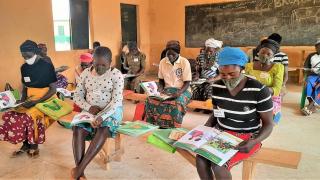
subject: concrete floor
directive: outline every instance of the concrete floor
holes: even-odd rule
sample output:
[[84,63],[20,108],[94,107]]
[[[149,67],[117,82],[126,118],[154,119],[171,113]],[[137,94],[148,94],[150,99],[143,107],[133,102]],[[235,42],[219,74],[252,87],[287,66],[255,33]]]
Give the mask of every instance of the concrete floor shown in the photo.
[[[270,138],[265,141],[263,145],[267,147],[277,148],[302,152],[303,153],[301,162],[297,170],[276,167],[265,165],[258,165],[254,179],[277,179],[281,180],[290,179],[320,179],[320,146],[318,137],[320,129],[320,122],[319,113],[306,118],[300,114],[299,109],[300,95],[301,87],[290,85],[288,93],[284,100],[282,112],[283,112],[283,117],[279,125],[276,126]],[[128,137],[124,138],[125,149],[125,153],[121,162],[112,162],[110,171],[103,170],[96,159],[88,166],[85,172],[88,179],[191,179],[199,179],[196,172],[196,169],[178,154],[171,154],[153,147],[140,139]],[[70,179],[70,169],[74,166],[71,143],[72,132],[55,123],[47,131],[47,140],[45,144],[40,146],[41,150],[39,159],[30,159],[26,156],[13,159],[9,158],[10,153],[19,147],[5,142],[0,142],[0,179]],[[199,124],[203,124],[207,120],[208,116],[200,113],[188,112],[183,123],[184,127],[191,128]],[[124,120],[128,120],[132,119],[134,111],[134,105],[130,102],[125,102],[125,115]],[[241,164],[232,169],[232,174],[235,179],[241,179],[241,173],[242,167]]]

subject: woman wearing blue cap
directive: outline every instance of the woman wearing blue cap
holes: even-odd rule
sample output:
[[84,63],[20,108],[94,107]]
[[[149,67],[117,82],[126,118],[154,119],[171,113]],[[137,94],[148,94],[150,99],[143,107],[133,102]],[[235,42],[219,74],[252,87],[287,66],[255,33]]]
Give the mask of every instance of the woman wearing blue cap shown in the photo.
[[247,61],[247,57],[245,53],[238,48],[226,47],[218,54],[218,62],[221,79],[212,85],[212,101],[215,108],[213,113],[205,125],[210,127],[214,127],[221,130],[243,139],[243,142],[234,148],[240,151],[221,167],[198,155],[196,159],[197,170],[201,179],[230,179],[232,178],[230,170],[233,166],[257,152],[261,146],[261,142],[271,134],[273,128],[272,115],[273,106],[270,92],[269,92],[268,88],[256,80],[246,76],[241,73]]

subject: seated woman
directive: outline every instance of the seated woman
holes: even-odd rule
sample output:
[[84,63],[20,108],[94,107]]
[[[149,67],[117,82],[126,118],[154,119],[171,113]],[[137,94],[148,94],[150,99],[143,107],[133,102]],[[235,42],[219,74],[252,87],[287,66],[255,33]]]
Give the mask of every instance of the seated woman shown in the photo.
[[25,62],[20,69],[23,88],[22,95],[20,102],[26,101],[23,106],[16,111],[9,111],[4,113],[0,127],[0,140],[9,142],[15,144],[23,142],[23,144],[20,150],[14,152],[12,156],[15,157],[26,152],[31,157],[37,157],[39,154],[38,144],[41,144],[45,142],[45,130],[49,123],[49,118],[36,108],[34,106],[38,103],[44,102],[56,94],[56,82],[57,80],[53,65],[45,61],[37,54],[39,50],[35,42],[27,40],[20,46],[20,50]]
[[[76,88],[74,99],[75,103],[82,108],[82,110],[86,111],[96,116],[96,119],[90,124],[79,124],[73,127],[73,150],[76,167],[72,169],[71,173],[72,179],[85,178],[84,171],[87,166],[104,145],[106,138],[114,137],[117,129],[121,123],[123,110],[122,103],[123,98],[122,93],[124,85],[124,80],[121,72],[117,68],[111,68],[112,54],[109,48],[101,46],[95,49],[93,57],[94,59],[93,66],[84,70],[80,76],[80,78]],[[85,140],[92,140],[86,152],[85,151]]]
[[75,68],[75,86],[79,80],[80,76],[80,75],[84,70],[92,66],[92,62],[93,60],[92,54],[88,53],[85,53],[80,55],[80,65]]
[[277,63],[272,63],[270,61],[273,57],[279,50],[279,44],[271,39],[266,39],[261,42],[260,49],[258,55],[259,57],[259,61],[254,61],[246,65],[245,70],[246,74],[254,77],[263,84],[267,86],[269,90],[272,95],[273,105],[274,106],[273,113],[273,118],[275,123],[279,123],[281,116],[281,99],[280,94],[282,87],[284,72],[284,65]]
[[307,62],[309,62],[307,68],[311,68],[311,73],[309,74],[307,79],[306,82],[306,93],[309,104],[301,110],[306,116],[310,115],[315,112],[320,105],[320,37],[315,44],[316,52],[309,55],[306,61]]
[[189,102],[191,97],[189,86],[192,79],[190,64],[186,58],[179,56],[180,50],[180,45],[177,43],[172,43],[167,49],[166,57],[160,61],[158,76],[159,78],[159,91],[172,97],[164,101],[158,99],[152,98],[147,98],[145,106],[145,114],[147,122],[158,125],[163,128],[180,127],[184,116],[186,112],[186,106]]
[[205,41],[205,51],[202,52],[197,58],[199,69],[200,79],[204,79],[207,81],[201,84],[192,83],[191,87],[192,89],[192,99],[194,100],[198,100],[205,101],[211,98],[210,82],[211,82],[215,81],[219,79],[218,72],[218,66],[216,62],[216,55],[217,53],[222,47],[223,42],[211,38]]
[[225,131],[244,140],[244,141],[234,148],[240,151],[221,167],[215,164],[203,157],[198,155],[196,157],[196,166],[200,179],[227,179],[232,179],[230,169],[235,165],[257,152],[261,146],[261,142],[271,134],[273,128],[272,117],[272,111],[273,107],[269,89],[256,80],[245,76],[241,73],[248,59],[245,53],[238,48],[226,47],[219,52],[218,59],[219,69],[221,80],[219,80],[214,84],[212,84],[212,93],[213,91],[212,101],[215,108],[213,113],[205,125],[210,127],[214,127],[222,131]]

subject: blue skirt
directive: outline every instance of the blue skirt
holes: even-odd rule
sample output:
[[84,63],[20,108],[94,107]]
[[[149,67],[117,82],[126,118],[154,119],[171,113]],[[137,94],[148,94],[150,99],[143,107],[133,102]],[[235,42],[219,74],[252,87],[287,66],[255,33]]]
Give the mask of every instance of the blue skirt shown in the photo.
[[315,86],[320,83],[320,75],[311,75],[307,77],[306,93],[307,97],[311,98],[317,105],[320,105],[320,88],[316,88]]

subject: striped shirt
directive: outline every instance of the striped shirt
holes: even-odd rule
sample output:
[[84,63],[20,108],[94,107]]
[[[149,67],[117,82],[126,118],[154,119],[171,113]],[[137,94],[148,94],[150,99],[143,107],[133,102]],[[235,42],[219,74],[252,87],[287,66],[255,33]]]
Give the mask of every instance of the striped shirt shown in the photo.
[[[287,54],[283,52],[278,52],[280,53],[275,54],[273,58],[272,57],[271,62],[276,63],[280,63],[284,65],[284,66],[288,66],[289,62]],[[254,61],[259,61],[259,57],[257,53],[258,52],[254,52],[253,50],[252,54],[253,52]]]
[[214,84],[212,84],[212,100],[213,104],[216,108],[223,111],[225,117],[217,117],[218,126],[223,129],[230,130],[238,132],[257,132],[261,128],[262,124],[259,112],[267,112],[273,110],[273,105],[271,95],[267,87],[262,84],[256,80],[248,78],[246,83],[244,87],[236,96],[232,96],[226,88],[221,79]]

